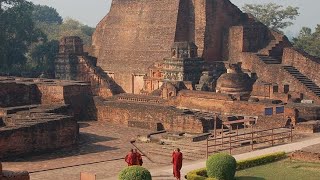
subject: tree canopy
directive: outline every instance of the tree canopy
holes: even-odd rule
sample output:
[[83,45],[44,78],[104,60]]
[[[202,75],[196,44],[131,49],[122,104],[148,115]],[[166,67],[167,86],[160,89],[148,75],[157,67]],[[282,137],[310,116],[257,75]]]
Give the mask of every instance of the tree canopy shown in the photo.
[[34,22],[41,22],[51,24],[61,24],[63,20],[62,18],[56,10],[56,9],[53,8],[45,5],[35,5],[32,14],[32,18]]
[[300,8],[296,7],[289,6],[285,8],[281,5],[280,5],[273,3],[269,3],[267,4],[245,4],[242,8],[244,12],[252,14],[255,18],[270,28],[277,31],[280,31],[294,24],[293,23],[293,22],[299,14],[298,10]]
[[22,71],[31,71],[52,72],[54,68],[54,59],[58,52],[58,40],[63,36],[80,36],[86,45],[91,45],[91,36],[94,30],[95,29],[85,25],[75,20],[71,19],[63,20],[57,11],[51,7],[40,5],[35,5],[25,0],[0,0],[0,72],[13,73],[18,73]]
[[315,56],[320,57],[320,25],[317,25],[314,32],[309,28],[307,27],[303,27],[300,32],[298,36],[299,37],[293,38],[294,46],[305,51],[311,55]]
[[31,16],[33,9],[33,4],[29,2],[22,0],[6,0],[4,1],[0,0],[0,25],[1,29],[0,34],[0,61],[1,65],[0,69],[4,69],[5,70],[11,67],[15,64],[23,65],[26,61],[26,54],[31,43],[36,42],[39,40],[44,38],[45,36],[41,31],[34,27],[34,23]]

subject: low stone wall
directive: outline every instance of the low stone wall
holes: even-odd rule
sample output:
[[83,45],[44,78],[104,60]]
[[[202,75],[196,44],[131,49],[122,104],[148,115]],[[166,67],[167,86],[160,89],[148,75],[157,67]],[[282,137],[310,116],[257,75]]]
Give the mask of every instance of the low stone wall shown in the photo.
[[163,130],[179,132],[199,133],[203,133],[204,129],[204,125],[206,124],[205,120],[199,120],[196,116],[188,114],[184,114],[182,110],[176,108],[171,106],[153,104],[141,103],[135,103],[116,101],[107,101],[97,105],[97,117],[98,121],[106,121],[117,124],[122,124],[127,126],[136,127],[155,130]]
[[78,125],[74,118],[63,115],[59,115],[47,113],[41,113],[36,116],[34,120],[30,119],[24,119],[16,120],[14,126],[7,126],[0,128],[0,159],[4,158],[17,157],[26,154],[34,153],[45,152],[56,149],[67,147],[76,144],[79,132]]
[[319,120],[317,121],[312,121],[304,122],[296,124],[295,128],[295,132],[296,131],[304,133],[315,133],[320,132],[320,122]]

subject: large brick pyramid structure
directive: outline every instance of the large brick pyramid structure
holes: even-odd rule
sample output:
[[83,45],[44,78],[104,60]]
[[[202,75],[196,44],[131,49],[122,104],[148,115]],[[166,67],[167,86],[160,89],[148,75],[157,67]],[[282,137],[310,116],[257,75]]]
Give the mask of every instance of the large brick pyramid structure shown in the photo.
[[219,61],[228,59],[228,31],[231,26],[237,25],[246,22],[248,18],[234,5],[228,0],[123,0],[113,0],[110,11],[99,23],[93,36],[93,44],[95,51],[95,55],[98,59],[98,66],[109,72],[114,73],[114,77],[116,81],[125,91],[130,93],[135,91],[132,84],[142,84],[134,76],[147,73],[147,69],[155,62],[169,55],[172,43],[184,41],[195,42],[199,49],[199,54],[208,62]]

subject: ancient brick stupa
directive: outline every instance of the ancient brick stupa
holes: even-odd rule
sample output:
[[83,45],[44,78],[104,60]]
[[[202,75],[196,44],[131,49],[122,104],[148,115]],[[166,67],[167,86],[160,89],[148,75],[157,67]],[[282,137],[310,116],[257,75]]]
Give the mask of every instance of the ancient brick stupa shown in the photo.
[[93,36],[93,44],[95,51],[95,55],[98,59],[98,65],[111,74],[114,74],[115,81],[128,93],[138,93],[137,89],[142,89],[143,85],[143,77],[147,72],[149,67],[159,60],[161,60],[169,54],[171,45],[175,42],[194,42],[198,48],[199,56],[204,58],[208,62],[220,61],[228,59],[228,29],[232,26],[245,22],[247,18],[239,9],[227,0],[214,0],[210,1],[204,0],[163,0],[159,1],[151,0],[113,0],[110,11],[99,23]]
[[241,67],[237,64],[229,64],[227,68],[227,73],[222,74],[217,81],[217,85],[216,90],[219,93],[229,94],[236,95],[246,95],[251,93],[252,89],[252,79],[246,74],[241,71]]

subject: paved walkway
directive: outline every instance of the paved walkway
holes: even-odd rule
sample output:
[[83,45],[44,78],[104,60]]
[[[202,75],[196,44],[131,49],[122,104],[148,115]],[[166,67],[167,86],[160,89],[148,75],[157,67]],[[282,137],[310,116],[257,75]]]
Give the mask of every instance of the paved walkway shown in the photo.
[[[276,146],[264,149],[254,151],[233,156],[237,159],[235,160],[241,160],[251,158],[262,155],[269,154],[271,153],[284,151],[288,153],[291,152],[313,145],[318,144],[320,144],[320,137],[316,137],[318,138],[315,138],[299,142],[288,144]],[[168,166],[158,169],[151,169],[150,171],[153,177],[153,180],[175,180],[172,176],[172,166]],[[196,161],[191,163],[185,164],[183,166],[181,174],[183,176],[187,173],[193,170],[205,167],[205,164],[206,160],[204,159],[202,160]],[[113,180],[117,179],[117,177],[111,177],[104,180]]]

